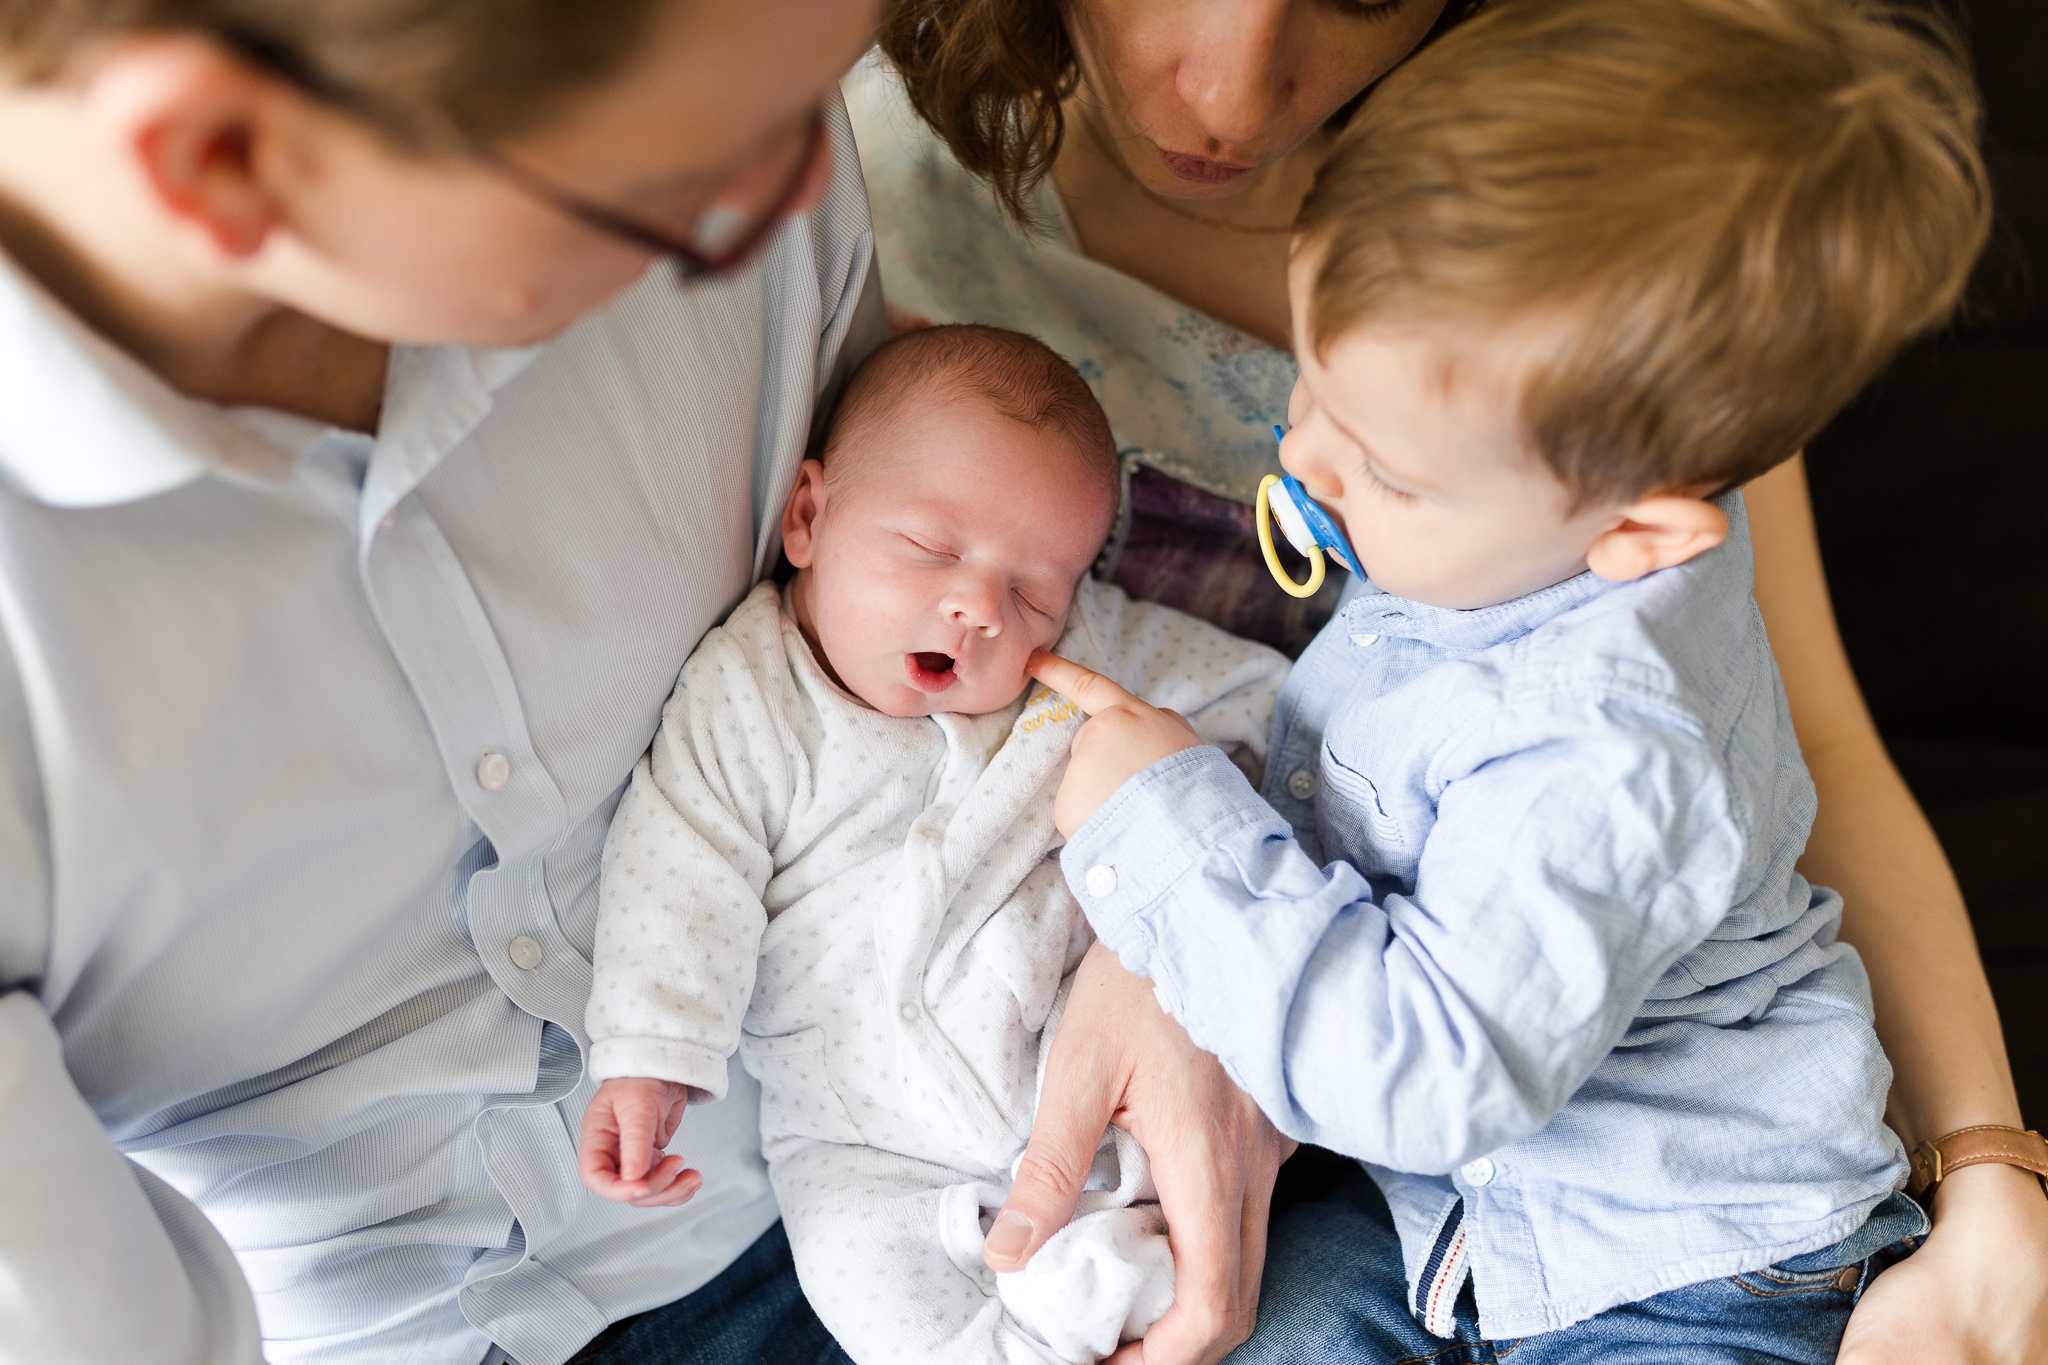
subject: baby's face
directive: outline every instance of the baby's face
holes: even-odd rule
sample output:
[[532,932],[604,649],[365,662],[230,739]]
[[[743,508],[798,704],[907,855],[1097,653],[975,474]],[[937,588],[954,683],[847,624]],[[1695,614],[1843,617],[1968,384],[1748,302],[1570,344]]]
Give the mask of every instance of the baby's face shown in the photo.
[[846,458],[846,474],[827,479],[816,462],[807,462],[784,521],[785,552],[800,571],[793,588],[793,610],[819,659],[845,689],[883,714],[983,713],[1003,708],[1023,690],[1030,653],[1058,639],[1078,581],[1098,553],[1115,511],[1111,493],[1064,436],[1013,421],[976,396],[938,394],[873,421],[832,459]]
[[1618,518],[1611,505],[1571,510],[1569,492],[1530,449],[1520,417],[1521,384],[1533,358],[1558,341],[1557,330],[1535,326],[1480,335],[1369,323],[1340,334],[1319,357],[1305,327],[1309,272],[1298,259],[1291,274],[1301,375],[1290,403],[1291,428],[1281,447],[1280,462],[1320,502],[1339,514],[1366,573],[1383,591],[1437,606],[1466,610],[1493,605],[1561,581],[1585,570],[1588,549]]

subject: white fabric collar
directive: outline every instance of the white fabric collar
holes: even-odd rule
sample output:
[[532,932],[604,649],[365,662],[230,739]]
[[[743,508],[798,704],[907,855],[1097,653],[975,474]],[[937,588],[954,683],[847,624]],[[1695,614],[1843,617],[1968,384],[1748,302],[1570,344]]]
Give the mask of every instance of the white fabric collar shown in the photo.
[[79,508],[115,505],[167,492],[205,474],[232,455],[223,446],[260,439],[219,420],[217,411],[180,395],[139,362],[91,330],[11,261],[0,255],[0,469],[28,495],[53,506]]
[[[279,450],[271,424],[231,420],[249,415],[243,410],[227,410],[180,394],[147,367],[90,328],[0,252],[0,476],[45,505],[77,509],[113,506],[163,494],[204,476],[288,478],[300,449]],[[483,398],[524,369],[539,347],[490,350],[435,348],[407,359],[425,363],[435,352],[448,352],[426,370],[458,375]],[[419,370],[394,353],[393,374]]]

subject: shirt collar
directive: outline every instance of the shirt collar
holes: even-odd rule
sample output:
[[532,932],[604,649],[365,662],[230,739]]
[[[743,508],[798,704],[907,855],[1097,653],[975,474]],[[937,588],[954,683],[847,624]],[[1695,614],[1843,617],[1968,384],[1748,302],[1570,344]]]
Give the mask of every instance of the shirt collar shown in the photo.
[[1545,589],[1486,608],[1461,610],[1433,606],[1374,590],[1369,586],[1345,608],[1345,627],[1355,643],[1365,636],[1418,639],[1461,654],[1481,651],[1517,638],[1620,585],[1601,579],[1590,572],[1583,573]]
[[163,493],[196,479],[225,458],[253,453],[221,450],[224,443],[260,444],[260,438],[213,420],[218,414],[178,394],[132,357],[92,331],[10,261],[0,255],[0,470],[28,495],[55,507],[80,508],[115,505]]
[[1465,611],[1436,607],[1380,592],[1368,582],[1339,611],[1353,643],[1370,643],[1365,636],[1419,639],[1464,655],[1511,641],[1609,592],[1656,582],[1659,594],[1681,594],[1688,590],[1731,591],[1746,595],[1752,590],[1750,543],[1746,511],[1740,490],[1731,490],[1713,499],[1729,519],[1729,533],[1724,543],[1679,566],[1657,572],[1632,584],[1607,581],[1588,571],[1544,589],[1486,608]]
[[[298,448],[281,449],[266,424],[232,419],[245,416],[181,394],[130,355],[88,327],[8,258],[0,253],[0,476],[45,505],[77,509],[113,506],[163,494],[207,475],[284,479],[292,473]],[[466,397],[457,425],[466,430],[488,404],[490,394],[526,368],[540,348],[481,350],[436,347],[413,353],[399,347],[392,356],[394,376],[461,381],[453,387]],[[395,404],[409,413],[421,406],[416,383],[400,394],[387,393],[387,427]],[[426,435],[411,428],[448,425],[415,419],[405,423],[409,437]],[[449,432],[438,429],[429,445],[444,454]],[[414,450],[408,464],[431,467],[427,450]],[[414,466],[408,485],[425,472]]]

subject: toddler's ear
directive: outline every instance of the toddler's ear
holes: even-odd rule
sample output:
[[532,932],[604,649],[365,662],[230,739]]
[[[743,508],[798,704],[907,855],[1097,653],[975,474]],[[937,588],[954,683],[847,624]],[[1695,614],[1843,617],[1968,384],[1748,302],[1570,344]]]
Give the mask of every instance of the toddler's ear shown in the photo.
[[782,517],[781,530],[784,553],[794,567],[800,569],[809,567],[814,557],[815,526],[825,500],[824,470],[817,459],[807,459],[802,464]]
[[1679,493],[1648,496],[1622,509],[1619,522],[1597,538],[1587,553],[1587,565],[1598,577],[1616,582],[1633,581],[1656,571],[1681,564],[1723,542],[1728,534],[1727,517],[1718,506],[1700,497]]

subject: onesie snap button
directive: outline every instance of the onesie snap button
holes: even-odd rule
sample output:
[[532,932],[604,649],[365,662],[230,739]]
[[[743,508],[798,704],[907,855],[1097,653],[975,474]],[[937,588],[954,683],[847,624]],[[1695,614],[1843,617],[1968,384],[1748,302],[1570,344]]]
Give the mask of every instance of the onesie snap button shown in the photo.
[[913,1022],[919,1017],[920,1011],[918,1005],[907,1002],[900,1006],[899,1015],[907,1022]]
[[1314,797],[1317,787],[1316,773],[1304,768],[1295,770],[1287,779],[1287,790],[1296,800],[1307,801]]
[[1467,1182],[1476,1186],[1483,1186],[1489,1184],[1496,1174],[1496,1168],[1489,1158],[1481,1157],[1465,1164],[1461,1169],[1461,1173]]
[[504,755],[495,751],[487,750],[479,757],[476,768],[476,779],[484,790],[495,792],[504,788],[509,779],[511,768],[509,759]]
[[544,956],[543,950],[538,941],[527,935],[521,934],[512,938],[507,945],[508,955],[516,966],[525,971],[534,971],[540,966]]
[[1097,899],[1105,898],[1113,894],[1117,888],[1118,880],[1114,869],[1106,865],[1098,864],[1087,871],[1085,878],[1086,890]]

